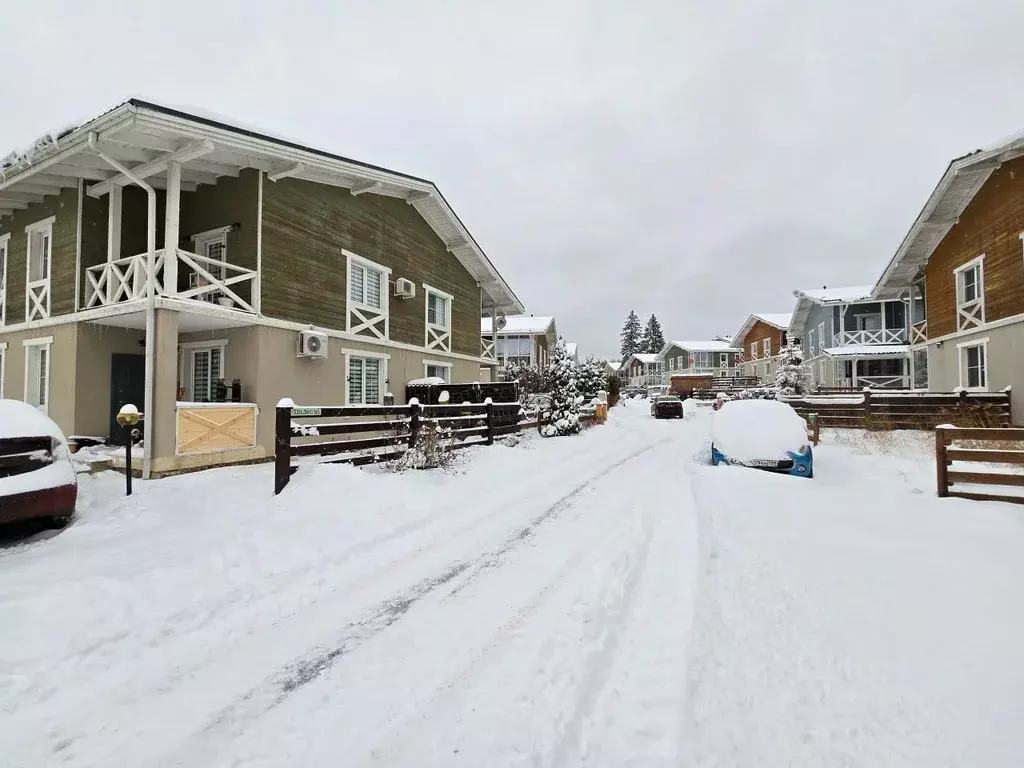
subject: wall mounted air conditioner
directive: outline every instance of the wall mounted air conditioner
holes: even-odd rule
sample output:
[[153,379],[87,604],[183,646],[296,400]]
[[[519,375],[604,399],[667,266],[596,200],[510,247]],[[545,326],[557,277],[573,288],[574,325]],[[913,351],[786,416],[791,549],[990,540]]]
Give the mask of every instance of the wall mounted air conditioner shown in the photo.
[[404,299],[409,298],[414,298],[416,294],[416,287],[413,281],[404,278],[400,278],[395,281],[394,288],[394,293],[395,297]]
[[301,331],[299,339],[298,357],[326,358],[328,354],[328,336],[323,333],[312,331]]

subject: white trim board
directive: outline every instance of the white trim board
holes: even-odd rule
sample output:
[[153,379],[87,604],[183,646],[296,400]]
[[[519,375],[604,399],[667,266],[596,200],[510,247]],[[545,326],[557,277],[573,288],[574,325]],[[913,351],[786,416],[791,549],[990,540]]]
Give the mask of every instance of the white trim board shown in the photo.
[[24,231],[27,233],[32,233],[41,231],[52,227],[56,219],[55,215],[25,226]]
[[29,392],[29,374],[30,370],[29,359],[29,348],[45,348],[46,352],[45,361],[45,376],[46,388],[44,393],[40,393],[43,401],[41,407],[43,413],[48,414],[52,376],[52,348],[53,336],[24,340],[22,346],[26,348],[23,366],[23,393],[22,398],[27,404]]
[[0,342],[0,399],[5,398],[5,378],[7,342]]
[[181,349],[190,349],[206,347],[227,347],[230,341],[226,338],[222,338],[220,339],[213,339],[205,341],[199,341],[179,342],[178,347]]
[[23,347],[47,345],[53,343],[54,337],[52,336],[45,337],[41,337],[22,340]]
[[[990,361],[988,345],[989,341],[989,336],[984,338],[962,343],[957,345],[957,359],[959,387],[963,390],[971,392],[985,392],[990,391]],[[982,369],[984,373],[985,386],[972,387],[964,386],[964,377],[966,364],[965,355],[965,350],[973,347],[982,347],[983,353],[983,364]]]

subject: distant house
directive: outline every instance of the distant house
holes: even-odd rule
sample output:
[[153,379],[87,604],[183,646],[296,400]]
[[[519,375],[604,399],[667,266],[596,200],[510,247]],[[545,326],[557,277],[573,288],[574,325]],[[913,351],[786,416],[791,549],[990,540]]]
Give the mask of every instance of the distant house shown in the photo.
[[662,384],[672,387],[675,380],[688,380],[691,385],[699,386],[704,383],[710,384],[713,378],[738,376],[740,351],[728,341],[716,340],[700,340],[696,341],[669,341],[657,356],[662,366]]
[[910,386],[908,331],[908,316],[906,305],[902,300],[874,301],[872,285],[794,291],[797,303],[790,326],[789,335],[801,341],[805,359],[809,366],[818,387],[877,388],[904,388]]
[[792,313],[754,313],[749,315],[739,330],[733,337],[735,344],[743,353],[741,368],[742,375],[756,377],[764,384],[769,383],[773,380],[777,366],[779,353],[782,347],[788,343],[788,331],[792,318]]
[[617,375],[622,367],[621,361],[604,361],[604,374],[607,376]]
[[481,335],[484,340],[484,357],[494,357],[500,369],[512,364],[545,366],[553,353],[558,338],[554,316],[515,315],[506,317],[504,325],[499,321],[496,343],[492,331],[492,317],[481,317]]
[[662,364],[657,354],[649,353],[636,353],[627,358],[622,364],[622,368],[625,372],[624,382],[628,387],[643,387],[662,385]]

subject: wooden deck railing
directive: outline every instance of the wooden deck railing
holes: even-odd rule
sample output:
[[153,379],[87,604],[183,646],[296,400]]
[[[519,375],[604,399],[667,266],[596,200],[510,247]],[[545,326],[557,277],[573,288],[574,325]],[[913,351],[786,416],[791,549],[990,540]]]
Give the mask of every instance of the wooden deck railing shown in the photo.
[[1024,504],[1024,495],[1005,495],[970,491],[950,490],[950,486],[964,486],[968,485],[1024,487],[1024,471],[1017,473],[981,471],[965,471],[949,469],[954,462],[1005,464],[1024,467],[1024,449],[1017,448],[967,447],[959,444],[965,442],[996,443],[1024,443],[1024,429],[972,428],[959,428],[943,425],[936,428],[936,450],[937,492],[939,497],[955,497],[974,500],[1010,502]]
[[887,393],[868,390],[863,392],[820,397],[781,398],[805,418],[811,413],[816,413],[822,427],[831,428],[900,429],[932,429],[939,423],[951,423],[958,426],[1004,428],[1011,425],[1011,394],[1009,390],[997,393],[951,393],[909,392]]

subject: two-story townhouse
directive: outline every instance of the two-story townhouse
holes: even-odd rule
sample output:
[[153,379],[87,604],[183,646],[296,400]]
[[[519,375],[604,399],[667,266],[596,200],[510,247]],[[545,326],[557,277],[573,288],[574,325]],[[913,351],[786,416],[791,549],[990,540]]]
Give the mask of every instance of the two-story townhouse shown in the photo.
[[[958,388],[974,391],[997,391],[1010,387],[1024,391],[1024,134],[995,146],[952,160],[875,286],[876,299],[902,298],[909,303],[914,385],[934,391],[948,391]],[[1024,398],[1012,398],[1013,423],[1024,424]]]
[[619,371],[625,385],[631,388],[642,389],[653,386],[659,386],[663,384],[662,377],[662,363],[658,355],[653,353],[635,353],[623,361]]
[[733,337],[735,346],[741,351],[742,362],[739,367],[743,376],[757,377],[762,384],[772,383],[777,369],[780,350],[788,344],[788,331],[792,318],[792,313],[755,313],[748,316],[739,330]]
[[730,341],[718,340],[709,340],[687,341],[668,341],[659,354],[658,359],[662,365],[663,377],[662,384],[672,387],[674,380],[694,380],[689,383],[696,386],[704,382],[709,384],[713,378],[733,377],[738,375],[740,352]]
[[[149,102],[132,100],[5,163],[0,181],[0,260],[3,270],[0,384],[6,397],[24,399],[49,413],[67,434],[107,435],[118,407],[129,400],[144,410],[143,475],[273,454],[274,406],[284,396],[308,404],[379,404],[388,392],[403,403],[405,382],[428,375],[473,382],[495,358],[484,355],[480,315],[523,312],[521,303],[432,182]],[[218,398],[236,378],[241,388],[240,422],[219,422],[195,406]],[[184,433],[202,423],[216,438],[197,442]],[[252,424],[250,445],[239,439],[241,422]]]
[[[481,322],[481,331],[484,347],[484,354],[490,358],[493,349],[498,367],[503,369],[510,364],[538,366],[546,365],[550,360],[558,340],[555,318],[550,316],[517,315],[502,318],[482,317]],[[498,328],[496,339],[492,329],[496,324]]]
[[900,300],[877,301],[872,298],[872,285],[793,291],[797,301],[788,334],[791,339],[801,342],[805,358],[817,386],[829,388],[908,388],[910,384],[907,306]]

